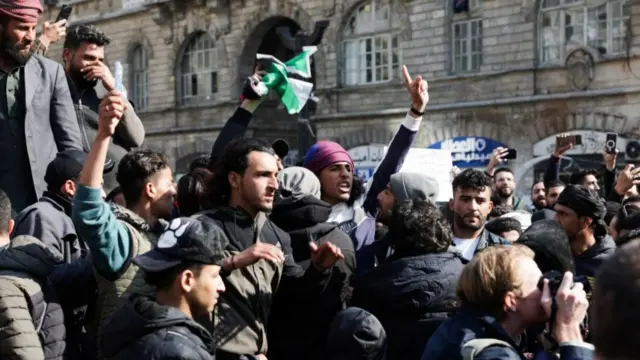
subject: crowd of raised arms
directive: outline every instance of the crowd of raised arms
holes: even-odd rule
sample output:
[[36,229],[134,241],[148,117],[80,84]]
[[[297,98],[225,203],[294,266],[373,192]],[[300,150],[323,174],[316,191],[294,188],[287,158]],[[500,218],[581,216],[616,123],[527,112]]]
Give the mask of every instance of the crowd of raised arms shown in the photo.
[[[35,33],[42,10],[41,0],[6,0],[0,8],[0,83],[5,93],[0,107],[0,310],[0,360],[99,359],[337,360],[578,359],[625,360],[640,359],[640,333],[634,329],[640,313],[634,305],[640,298],[640,169],[630,165],[616,172],[617,151],[603,147],[603,168],[573,172],[567,185],[560,180],[560,160],[575,144],[560,135],[543,180],[531,185],[531,206],[515,195],[514,171],[503,165],[509,149],[496,148],[486,169],[455,171],[450,184],[454,194],[447,204],[436,202],[444,185],[429,174],[399,171],[428,113],[428,82],[401,69],[408,96],[407,112],[368,184],[354,174],[354,160],[339,143],[321,140],[312,146],[298,166],[282,167],[290,146],[281,139],[270,144],[244,135],[262,98],[244,99],[226,122],[208,155],[194,160],[187,174],[175,180],[168,156],[144,148],[145,128],[103,60],[111,40],[94,26],[44,22],[40,37]],[[49,45],[64,39],[62,64],[45,58]],[[257,71],[244,85],[254,87],[263,75]]]

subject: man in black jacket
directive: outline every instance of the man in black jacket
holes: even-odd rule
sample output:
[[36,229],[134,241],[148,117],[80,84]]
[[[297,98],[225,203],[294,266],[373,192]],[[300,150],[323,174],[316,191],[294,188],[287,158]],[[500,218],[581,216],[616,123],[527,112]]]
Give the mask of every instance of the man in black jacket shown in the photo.
[[593,279],[600,265],[615,252],[616,246],[615,242],[608,234],[607,225],[603,220],[606,213],[606,207],[596,191],[585,186],[569,185],[560,195],[555,206],[555,219],[563,228],[568,236],[576,267],[576,275],[583,275]]
[[387,234],[394,252],[386,262],[373,269],[358,276],[354,282],[352,305],[364,309],[378,318],[386,330],[388,338],[388,360],[418,359],[430,337],[444,320],[456,310],[456,285],[463,268],[463,259],[459,254],[449,251],[452,241],[452,232],[449,224],[436,206],[425,200],[408,200],[396,205],[388,219],[389,229]]
[[[20,212],[16,218],[12,237],[23,235],[30,235],[40,240],[55,253],[60,255],[67,263],[81,258],[87,249],[77,234],[71,218],[72,200],[76,190],[76,182],[87,158],[88,154],[79,150],[67,150],[57,154],[55,159],[48,165],[45,177],[47,189],[39,201]],[[112,169],[104,169],[107,173]]]
[[213,203],[219,207],[198,215],[213,220],[223,229],[229,240],[229,244],[225,249],[228,256],[223,265],[226,274],[225,285],[229,290],[222,295],[215,313],[214,332],[218,360],[237,359],[243,354],[265,355],[268,349],[266,331],[266,326],[272,304],[281,301],[307,301],[322,294],[331,276],[331,267],[344,256],[338,247],[328,242],[320,245],[310,241],[311,265],[306,271],[295,263],[292,254],[290,236],[266,218],[265,213],[271,212],[278,184],[277,178],[278,166],[272,147],[256,139],[238,138],[228,145],[216,165],[210,188]]
[[[338,228],[337,224],[326,222],[332,210],[331,205],[321,200],[321,186],[318,177],[308,169],[301,167],[288,167],[278,173],[278,191],[276,195],[275,205],[270,217],[275,224],[288,233],[291,238],[292,254],[295,262],[307,270],[311,264],[311,253],[308,242],[312,241],[319,245],[329,242],[339,247],[345,258],[337,262],[326,290],[322,295],[308,302],[295,302],[287,301],[274,304],[268,328],[269,340],[269,358],[281,360],[320,359],[332,320],[345,306],[350,294],[350,283],[356,267],[355,250],[350,237]],[[302,317],[307,321],[301,322]],[[298,331],[292,332],[293,327]]]
[[108,359],[135,359],[158,360],[162,359],[209,360],[214,359],[215,349],[211,335],[205,328],[194,321],[194,317],[210,314],[214,310],[218,297],[225,289],[220,273],[224,255],[223,250],[229,242],[223,232],[211,221],[202,221],[186,218],[178,218],[173,220],[159,239],[155,249],[138,256],[133,260],[145,273],[145,281],[156,288],[155,299],[135,294],[105,325],[102,332],[101,353]]
[[[386,188],[377,195],[376,199],[379,211],[375,220],[384,225],[390,220],[393,210],[397,205],[402,203],[407,200],[421,200],[428,201],[435,204],[439,195],[439,186],[436,179],[421,173],[404,172],[400,172],[392,175]],[[378,263],[384,262],[391,254],[390,244],[391,240],[383,230],[384,235],[374,244],[378,247],[377,252]]]
[[[98,128],[98,111],[101,100],[107,93],[116,90],[115,80],[105,62],[105,46],[109,45],[110,39],[93,25],[77,25],[69,28],[67,32],[63,48],[63,57],[68,84],[75,107],[82,136],[82,143],[84,151],[88,153]],[[142,144],[145,136],[144,126],[136,114],[133,106],[128,106],[120,122],[117,127],[108,151],[107,160],[117,164],[126,153]],[[108,193],[118,186],[114,172],[105,177],[104,189]]]

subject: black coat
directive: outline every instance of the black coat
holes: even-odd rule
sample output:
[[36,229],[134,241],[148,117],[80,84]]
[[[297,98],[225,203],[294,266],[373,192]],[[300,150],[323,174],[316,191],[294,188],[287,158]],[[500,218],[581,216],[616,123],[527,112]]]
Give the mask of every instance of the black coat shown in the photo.
[[160,305],[151,299],[143,296],[135,296],[119,310],[115,313],[104,326],[101,341],[101,351],[107,360],[158,360],[162,359],[209,360],[215,359],[215,350],[212,337],[207,330],[176,308]]
[[332,320],[345,306],[350,294],[350,282],[356,266],[354,246],[349,236],[338,228],[336,224],[325,223],[331,211],[329,204],[311,196],[307,196],[295,202],[276,206],[271,215],[271,220],[280,228],[288,233],[291,239],[291,244],[294,261],[306,270],[311,266],[311,256],[309,242],[313,241],[319,245],[330,242],[342,250],[344,258],[333,267],[330,281],[322,294],[305,303],[289,301],[285,298],[277,297],[271,312],[268,330],[269,340],[269,359],[283,360],[314,359],[320,355],[324,347]]
[[463,260],[456,252],[439,253],[395,259],[393,257],[387,262],[357,277],[354,283],[352,305],[366,310],[379,319],[386,331],[388,339],[388,359],[418,359],[424,350],[424,346],[441,323],[445,321],[456,308],[456,285],[463,268]]

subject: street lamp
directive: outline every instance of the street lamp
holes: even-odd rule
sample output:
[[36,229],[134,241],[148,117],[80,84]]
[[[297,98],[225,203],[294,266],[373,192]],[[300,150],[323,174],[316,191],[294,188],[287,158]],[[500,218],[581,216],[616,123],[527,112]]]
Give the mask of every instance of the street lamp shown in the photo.
[[[302,29],[298,30],[294,36],[289,27],[283,26],[276,28],[277,33],[283,46],[295,54],[299,54],[305,46],[316,46],[320,44],[323,36],[330,23],[327,19],[321,21],[315,22],[313,32],[310,36]],[[314,141],[315,135],[315,127],[310,118],[316,113],[317,107],[317,101],[312,92],[312,96],[300,112],[298,120],[298,156],[303,158]],[[315,75],[313,81],[315,87]]]

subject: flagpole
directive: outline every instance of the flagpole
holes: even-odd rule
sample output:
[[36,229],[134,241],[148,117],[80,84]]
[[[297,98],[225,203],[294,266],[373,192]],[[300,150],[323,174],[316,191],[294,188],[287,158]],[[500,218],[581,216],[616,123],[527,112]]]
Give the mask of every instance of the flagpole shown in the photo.
[[[325,31],[329,25],[329,20],[315,21],[313,33],[309,35],[302,28],[294,35],[291,34],[291,30],[286,27],[277,28],[277,33],[283,45],[290,50],[297,54],[303,51],[303,47],[308,46],[316,46],[320,44],[322,40]],[[316,141],[315,136],[316,132],[315,125],[310,119],[315,115],[317,107],[317,101],[312,97],[298,114],[298,159],[304,158],[307,151],[312,145]],[[313,84],[315,90],[315,73],[313,73]]]

